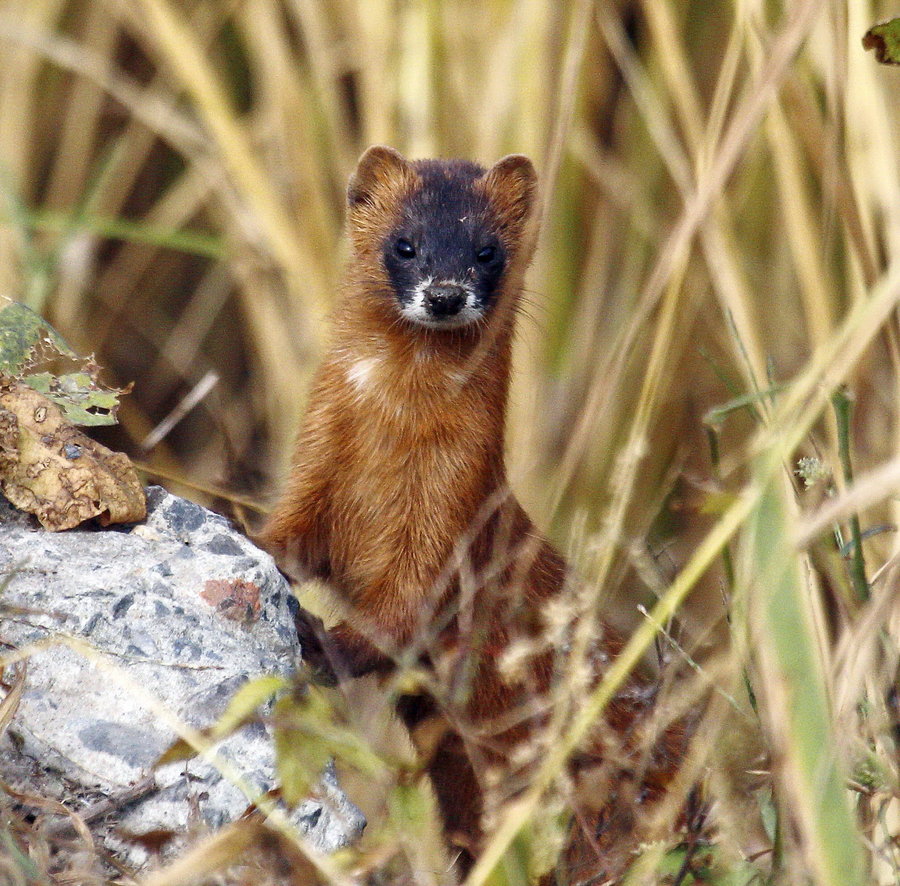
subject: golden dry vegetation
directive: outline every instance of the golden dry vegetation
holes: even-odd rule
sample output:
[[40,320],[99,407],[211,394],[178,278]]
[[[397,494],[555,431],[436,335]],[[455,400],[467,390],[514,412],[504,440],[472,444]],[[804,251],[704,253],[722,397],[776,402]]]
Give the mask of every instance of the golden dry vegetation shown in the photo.
[[[489,163],[512,150],[533,156],[543,181],[543,232],[521,323],[509,428],[509,469],[517,492],[589,580],[593,599],[634,631],[626,652],[559,734],[529,789],[496,816],[489,848],[468,883],[521,884],[528,856],[539,855],[546,793],[626,672],[654,647],[688,674],[665,692],[673,711],[713,698],[681,783],[660,818],[660,838],[637,857],[632,883],[900,883],[899,663],[900,579],[895,558],[900,520],[900,70],[879,65],[861,42],[870,25],[900,13],[897,0],[736,0],[720,3],[644,0],[0,0],[0,292],[43,313],[78,351],[96,353],[113,384],[135,383],[116,429],[102,434],[172,489],[252,521],[279,485],[340,278],[344,183],[364,146],[387,142],[410,156],[463,156]],[[340,884],[362,869],[375,881],[440,882],[423,798],[403,790],[362,854],[328,861],[319,875]],[[12,883],[106,882],[97,865],[76,877],[53,869],[51,847],[19,815],[7,818],[0,878]],[[147,884],[208,882],[241,857],[250,839],[238,829],[212,839]],[[709,808],[702,846],[674,828],[679,803],[694,780],[702,780]],[[181,404],[185,415],[160,439],[147,436]],[[281,882],[312,882],[312,871],[296,860]]]

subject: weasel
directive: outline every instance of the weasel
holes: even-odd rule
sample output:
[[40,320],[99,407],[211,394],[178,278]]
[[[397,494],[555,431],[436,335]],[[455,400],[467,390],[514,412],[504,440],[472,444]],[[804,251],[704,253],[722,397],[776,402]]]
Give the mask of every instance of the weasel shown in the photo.
[[[348,605],[349,617],[317,640],[309,619],[300,623],[305,655],[349,677],[392,668],[398,655],[413,648],[434,666],[447,690],[440,700],[405,704],[401,711],[412,728],[437,705],[450,725],[431,749],[428,768],[450,839],[461,847],[463,871],[472,863],[481,842],[485,792],[482,775],[489,768],[509,768],[512,749],[533,738],[543,719],[560,652],[548,642],[547,615],[564,595],[568,573],[564,559],[538,531],[508,488],[504,462],[505,415],[514,329],[525,273],[535,249],[536,173],[527,157],[510,154],[488,169],[466,161],[407,160],[391,148],[376,146],[364,152],[348,187],[347,228],[351,250],[341,297],[334,314],[332,343],[315,377],[288,484],[260,537],[291,576],[326,579]],[[615,702],[608,718],[622,734],[646,704],[647,687],[635,684]],[[672,735],[653,776],[635,786],[635,796],[665,782],[679,737]],[[572,769],[609,758],[609,740],[597,740]],[[598,845],[601,829],[595,816],[571,859]],[[605,661],[621,644],[607,629],[594,656]],[[509,673],[501,665],[519,644],[526,665]]]

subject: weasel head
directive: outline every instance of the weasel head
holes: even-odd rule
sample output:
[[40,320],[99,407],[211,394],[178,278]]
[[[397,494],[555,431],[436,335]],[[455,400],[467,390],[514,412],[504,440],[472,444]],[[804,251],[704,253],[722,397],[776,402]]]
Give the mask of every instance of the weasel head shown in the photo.
[[531,162],[522,155],[509,155],[488,170],[467,161],[407,160],[390,148],[375,146],[364,153],[348,187],[348,225],[355,257],[372,289],[397,314],[413,325],[434,330],[460,329],[490,318],[499,302],[515,299],[535,244],[532,218],[537,179]]

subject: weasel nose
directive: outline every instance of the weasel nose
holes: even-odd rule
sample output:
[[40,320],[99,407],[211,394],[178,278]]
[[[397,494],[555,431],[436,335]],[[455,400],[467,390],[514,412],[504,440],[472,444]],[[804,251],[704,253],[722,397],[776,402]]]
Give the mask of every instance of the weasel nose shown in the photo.
[[424,301],[426,309],[430,315],[437,318],[452,317],[459,313],[465,304],[467,296],[466,289],[454,284],[440,284],[429,286],[424,293]]

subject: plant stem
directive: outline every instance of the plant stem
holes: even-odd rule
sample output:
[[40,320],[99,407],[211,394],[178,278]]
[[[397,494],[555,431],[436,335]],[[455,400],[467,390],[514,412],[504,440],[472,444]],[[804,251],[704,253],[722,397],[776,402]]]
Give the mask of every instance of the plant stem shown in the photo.
[[[846,388],[842,386],[834,392],[831,399],[836,418],[838,437],[838,454],[841,462],[844,481],[848,487],[853,481],[853,474],[850,456],[850,421],[852,406],[852,400]],[[849,519],[852,542],[852,551],[850,565],[850,574],[858,602],[866,602],[869,597],[869,590],[862,544],[862,534],[858,515],[854,514]]]

